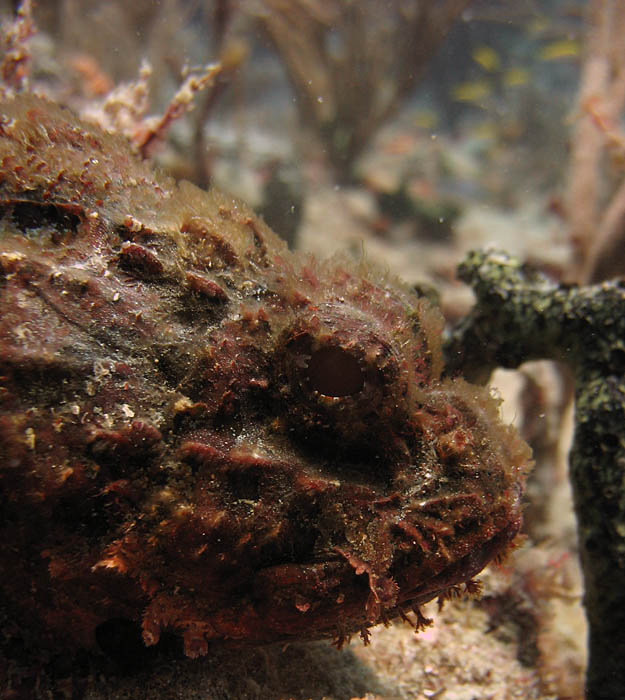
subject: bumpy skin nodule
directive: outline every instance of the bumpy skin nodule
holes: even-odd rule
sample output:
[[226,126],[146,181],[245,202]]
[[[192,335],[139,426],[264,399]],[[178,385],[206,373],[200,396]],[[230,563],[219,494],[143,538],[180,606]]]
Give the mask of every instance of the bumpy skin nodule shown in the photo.
[[110,619],[140,624],[145,644],[154,644],[164,629],[182,635],[187,656],[202,655],[213,638],[253,643],[347,635],[404,613],[467,582],[507,547],[521,526],[520,497],[529,461],[528,449],[512,430],[499,424],[497,403],[482,389],[458,380],[441,380],[440,317],[426,302],[365,266],[295,255],[238,200],[160,177],[134,156],[125,141],[84,123],[42,99],[21,96],[0,105],[0,306],[0,578],[4,605],[38,645],[70,649],[95,647],[98,629]]

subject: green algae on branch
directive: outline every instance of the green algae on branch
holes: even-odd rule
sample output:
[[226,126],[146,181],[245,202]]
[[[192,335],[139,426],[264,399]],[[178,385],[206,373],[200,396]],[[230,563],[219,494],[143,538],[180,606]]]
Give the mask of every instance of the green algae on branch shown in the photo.
[[587,680],[587,699],[592,700],[610,700],[625,697],[625,461],[625,283],[616,281],[583,287],[558,285],[503,253],[475,251],[459,267],[459,277],[472,286],[477,299],[471,314],[462,320],[446,343],[447,372],[459,372],[483,380],[497,366],[512,368],[528,360],[544,358],[566,362],[574,371],[576,387],[575,435],[570,457],[570,473],[574,494],[585,588],[584,602],[589,622],[589,666]]

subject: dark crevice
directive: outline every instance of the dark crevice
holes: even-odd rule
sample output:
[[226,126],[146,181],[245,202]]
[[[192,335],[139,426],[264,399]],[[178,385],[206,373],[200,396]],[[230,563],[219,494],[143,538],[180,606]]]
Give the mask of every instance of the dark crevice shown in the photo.
[[162,633],[159,641],[155,646],[146,647],[142,638],[141,623],[124,618],[112,618],[98,625],[95,631],[96,642],[107,658],[114,663],[117,671],[123,674],[132,674],[152,666],[161,657],[170,658],[181,658],[183,655],[181,638],[168,632]]
[[227,474],[227,480],[228,488],[232,495],[233,500],[237,500],[258,501],[260,499],[261,487],[261,477],[260,473],[255,473],[250,470],[240,471],[233,470]]
[[53,243],[61,243],[68,233],[74,236],[77,232],[82,220],[79,209],[70,205],[45,204],[36,202],[22,201],[0,206],[0,216],[9,216],[15,227],[28,237],[39,237],[44,231],[49,233]]
[[81,494],[62,498],[55,506],[52,515],[52,521],[67,532],[90,538],[99,538],[105,536],[118,525],[123,523],[122,510],[112,497],[106,495],[86,497]]

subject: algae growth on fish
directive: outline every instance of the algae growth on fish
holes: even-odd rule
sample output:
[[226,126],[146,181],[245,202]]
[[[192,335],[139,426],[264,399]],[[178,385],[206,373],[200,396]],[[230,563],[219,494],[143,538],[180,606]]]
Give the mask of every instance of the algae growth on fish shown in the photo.
[[214,190],[206,192],[155,174],[120,137],[103,132],[43,99],[25,96],[5,100],[0,107],[0,300],[0,536],[1,603],[33,649],[92,649],[110,624],[135,624],[147,646],[155,644],[164,630],[182,636],[187,656],[205,655],[212,639],[251,643],[367,635],[370,626],[415,612],[417,625],[425,623],[418,606],[474,587],[473,578],[489,561],[505,552],[521,526],[521,493],[529,462],[529,450],[514,431],[500,423],[497,403],[486,390],[457,379],[441,379],[441,316],[425,300],[366,265],[294,255],[244,204]]

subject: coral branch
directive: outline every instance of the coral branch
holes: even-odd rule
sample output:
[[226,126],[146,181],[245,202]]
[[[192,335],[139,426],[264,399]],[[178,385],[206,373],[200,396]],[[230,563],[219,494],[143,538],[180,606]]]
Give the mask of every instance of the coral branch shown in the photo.
[[149,82],[152,75],[152,68],[146,60],[142,62],[137,80],[122,84],[113,89],[100,106],[86,110],[83,114],[87,119],[113,133],[121,133],[127,137],[135,150],[145,158],[149,158],[158,144],[164,140],[171,125],[193,107],[196,94],[203,89],[216,86],[216,79],[223,69],[220,62],[207,65],[200,73],[189,73],[161,116],[148,117],[147,113],[150,106],[150,97]]
[[[620,247],[625,236],[624,226],[614,227],[613,222],[625,217],[625,197],[618,193],[614,197],[611,193],[605,166],[607,153],[622,163],[625,146],[625,135],[618,126],[625,103],[625,52],[623,48],[622,37],[625,30],[625,5],[617,0],[592,0],[589,9],[589,27],[578,98],[577,119],[572,138],[567,204],[571,240],[576,250],[578,266],[573,278],[585,282],[595,281],[625,270],[616,261],[606,268],[605,261],[616,247]],[[611,198],[606,215],[602,213]]]
[[574,370],[576,386],[576,429],[570,464],[570,476],[574,492],[582,564],[585,581],[585,605],[590,628],[587,698],[591,700],[625,697],[625,635],[625,490],[623,486],[625,403],[625,286],[619,282],[584,287],[556,285],[504,254],[473,252],[459,269],[460,277],[473,287],[478,300],[472,312],[459,326],[446,345],[449,369],[484,378],[488,369],[496,366],[515,367],[528,359],[547,358],[566,362]]
[[305,0],[263,0],[258,11],[259,20],[267,36],[282,59],[296,95],[298,109],[303,123],[311,127],[320,138],[339,179],[349,179],[352,165],[381,124],[393,114],[418,81],[426,65],[470,0],[449,0],[441,3],[423,2],[413,3],[368,1],[339,3]]
[[31,56],[27,41],[35,34],[35,27],[32,14],[32,0],[23,0],[18,9],[14,20],[2,27],[2,38],[1,43],[4,55],[0,68],[0,74],[4,88],[12,89],[18,92],[26,89],[30,71]]
[[220,62],[207,65],[201,74],[189,74],[168,105],[163,115],[147,128],[143,134],[137,135],[134,144],[144,158],[149,156],[156,144],[164,138],[172,123],[192,107],[195,94],[209,86],[214,84],[215,79],[221,70]]

